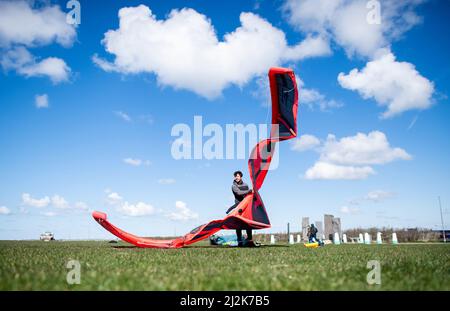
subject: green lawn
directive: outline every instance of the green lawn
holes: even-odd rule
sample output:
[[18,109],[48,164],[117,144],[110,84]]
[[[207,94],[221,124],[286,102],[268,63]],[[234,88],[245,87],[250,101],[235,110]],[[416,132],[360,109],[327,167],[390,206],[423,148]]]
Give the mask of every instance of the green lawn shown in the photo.
[[[211,247],[205,244],[197,244],[187,248],[166,250],[156,249],[142,249],[130,247],[125,244],[110,244],[106,242],[50,242],[0,241],[0,290],[450,290],[450,245],[437,244],[363,245],[330,245],[317,249],[308,249],[300,245],[288,246],[284,245],[264,246],[257,248],[239,248]],[[66,262],[72,259],[78,260],[81,264],[81,285],[68,285],[66,281]],[[366,267],[368,260],[378,260],[381,265],[381,285],[368,285],[365,278],[370,269]]]

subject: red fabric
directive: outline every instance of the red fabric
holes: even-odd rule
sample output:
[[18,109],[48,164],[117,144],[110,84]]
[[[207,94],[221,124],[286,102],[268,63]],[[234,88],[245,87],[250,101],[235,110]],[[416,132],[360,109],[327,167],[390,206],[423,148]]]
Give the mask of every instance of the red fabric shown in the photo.
[[[297,125],[298,93],[295,76],[293,70],[282,68],[271,68],[269,72],[269,76],[272,104],[272,129],[270,138],[260,141],[251,152],[250,158],[248,164],[251,179],[253,187],[253,193],[246,196],[242,202],[223,219],[215,220],[209,222],[194,229],[190,232],[182,237],[171,240],[162,240],[139,237],[126,232],[116,227],[109,222],[105,213],[98,212],[94,212],[92,216],[97,222],[107,230],[119,238],[123,240],[139,247],[154,248],[179,248],[196,242],[206,238],[218,231],[224,229],[259,229],[270,228],[270,222],[262,200],[258,192],[262,185],[267,174],[275,149],[275,144],[280,141],[284,140],[291,139],[297,136]],[[286,109],[291,115],[283,116],[280,107],[279,98],[281,98],[287,103]],[[273,125],[278,125],[283,130],[279,132],[275,132],[276,126]],[[280,90],[279,81],[284,81],[285,85]],[[293,123],[293,127],[289,126],[289,118]],[[293,100],[284,100],[284,99],[289,98]]]

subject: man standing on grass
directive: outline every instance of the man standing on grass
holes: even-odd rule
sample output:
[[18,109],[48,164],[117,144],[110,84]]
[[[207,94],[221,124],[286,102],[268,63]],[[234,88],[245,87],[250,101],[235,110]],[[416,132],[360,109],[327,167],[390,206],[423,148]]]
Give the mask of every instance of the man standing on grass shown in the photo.
[[[246,195],[252,193],[252,191],[246,183],[242,179],[243,175],[241,171],[237,171],[233,173],[234,179],[232,186],[232,191],[234,195],[235,199],[235,204],[227,210],[227,214],[236,207],[237,207],[239,203],[243,200]],[[238,246],[249,246],[253,245],[252,236],[252,229],[246,229],[247,234],[247,238],[244,242],[242,239],[242,229],[236,229],[236,233],[238,242]]]

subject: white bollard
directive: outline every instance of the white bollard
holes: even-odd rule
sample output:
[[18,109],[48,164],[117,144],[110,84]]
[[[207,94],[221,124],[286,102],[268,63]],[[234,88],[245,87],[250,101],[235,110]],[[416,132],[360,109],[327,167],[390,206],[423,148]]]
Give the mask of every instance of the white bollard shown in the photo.
[[297,240],[296,243],[301,243],[301,235],[298,234],[297,236]]
[[398,244],[398,241],[396,233],[394,232],[392,235],[392,243],[394,244]]
[[294,238],[293,234],[290,234],[289,237],[289,244],[294,244]]
[[377,244],[382,244],[382,236],[381,232],[377,232],[377,242],[376,240]]
[[276,236],[272,235],[270,237],[270,244],[275,244],[276,240],[275,242],[275,237]]
[[364,242],[363,234],[361,233],[360,232],[358,242],[361,244],[365,243]]
[[364,235],[364,242],[365,244],[369,244],[371,243],[371,239],[370,235],[366,232]]
[[343,237],[342,239],[344,244],[348,243],[347,242],[347,236],[344,232]]
[[336,232],[334,235],[334,244],[339,245],[340,243],[339,233]]

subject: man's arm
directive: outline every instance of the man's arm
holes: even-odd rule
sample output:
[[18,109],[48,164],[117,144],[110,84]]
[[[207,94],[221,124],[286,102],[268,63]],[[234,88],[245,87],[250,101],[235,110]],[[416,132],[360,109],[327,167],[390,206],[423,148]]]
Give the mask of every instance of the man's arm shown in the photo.
[[232,191],[237,195],[245,195],[252,192],[252,190],[251,189],[247,190],[240,190],[238,186],[234,184],[232,186]]

